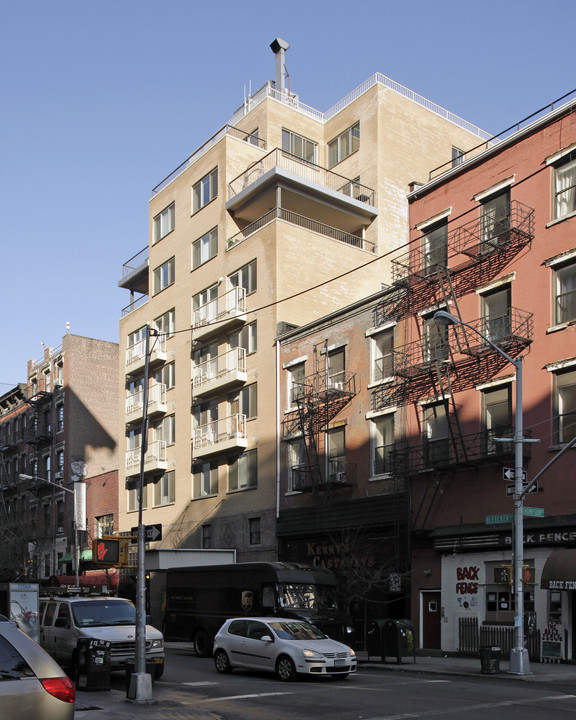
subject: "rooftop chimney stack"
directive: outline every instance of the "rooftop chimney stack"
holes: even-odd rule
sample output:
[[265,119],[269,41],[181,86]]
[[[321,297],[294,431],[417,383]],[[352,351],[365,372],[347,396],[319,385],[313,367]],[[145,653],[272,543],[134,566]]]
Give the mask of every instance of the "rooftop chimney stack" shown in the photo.
[[270,45],[271,48],[275,55],[275,89],[283,93],[286,92],[285,81],[286,76],[285,63],[285,51],[289,49],[289,44],[280,38],[276,38]]

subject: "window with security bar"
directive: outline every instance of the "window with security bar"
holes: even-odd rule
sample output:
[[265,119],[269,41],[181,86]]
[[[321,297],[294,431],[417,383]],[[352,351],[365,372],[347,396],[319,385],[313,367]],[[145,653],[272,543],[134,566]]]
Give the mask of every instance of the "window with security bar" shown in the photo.
[[563,158],[561,163],[554,168],[554,218],[557,219],[564,217],[576,212],[576,151],[573,151]]
[[558,324],[570,322],[576,319],[576,262],[557,268],[554,272],[554,298],[555,302],[554,313],[554,323]]
[[392,459],[391,454],[394,448],[394,413],[390,413],[377,419],[373,420],[373,466],[372,471],[373,475],[391,474],[392,470]]
[[393,377],[394,373],[394,329],[390,328],[377,334],[372,339],[373,349],[372,381],[376,382]]

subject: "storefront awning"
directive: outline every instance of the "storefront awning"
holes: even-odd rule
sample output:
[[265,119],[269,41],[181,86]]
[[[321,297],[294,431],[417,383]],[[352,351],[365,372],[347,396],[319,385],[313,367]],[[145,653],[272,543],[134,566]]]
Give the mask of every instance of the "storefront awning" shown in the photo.
[[554,551],[547,559],[541,575],[540,586],[543,589],[556,590],[576,590],[576,549],[562,549]]

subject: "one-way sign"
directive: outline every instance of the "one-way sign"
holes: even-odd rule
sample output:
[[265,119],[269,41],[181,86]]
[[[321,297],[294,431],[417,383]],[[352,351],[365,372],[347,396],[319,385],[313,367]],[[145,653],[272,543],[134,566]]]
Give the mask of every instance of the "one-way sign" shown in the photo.
[[[514,495],[515,489],[515,484],[510,484],[506,486],[506,496],[510,496]],[[527,493],[534,493],[538,492],[539,488],[536,482],[530,489]],[[524,481],[522,485],[522,490],[526,489],[529,483]]]
[[[515,468],[503,468],[503,480],[514,481],[515,479]],[[522,472],[522,482],[526,484],[527,478],[527,474],[524,469]]]
[[[158,541],[162,539],[162,524],[155,524],[153,525],[145,525],[145,542],[151,542]],[[132,543],[137,542],[138,531],[138,527],[132,527],[131,529]]]

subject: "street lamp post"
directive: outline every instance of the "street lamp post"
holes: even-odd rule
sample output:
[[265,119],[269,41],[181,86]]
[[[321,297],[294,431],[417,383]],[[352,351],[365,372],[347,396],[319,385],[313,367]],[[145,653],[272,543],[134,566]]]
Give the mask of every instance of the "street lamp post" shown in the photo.
[[528,652],[524,645],[524,602],[523,579],[524,551],[524,525],[523,506],[524,502],[523,473],[523,445],[525,441],[523,435],[523,395],[522,382],[523,356],[514,359],[473,326],[448,312],[439,309],[434,315],[435,322],[440,325],[461,325],[470,329],[479,336],[491,347],[516,368],[516,405],[514,438],[515,458],[514,481],[514,533],[512,565],[513,569],[513,582],[515,606],[514,623],[514,646],[511,650],[509,668],[511,674],[523,675],[531,673],[530,669]]
[[76,586],[79,587],[79,553],[78,538],[77,509],[77,504],[76,485],[72,491],[70,489],[53,482],[45,478],[23,474],[19,474],[19,478],[22,480],[32,480],[44,482],[66,492],[71,493],[74,497],[74,519],[73,523],[74,539],[74,559],[75,581]]

